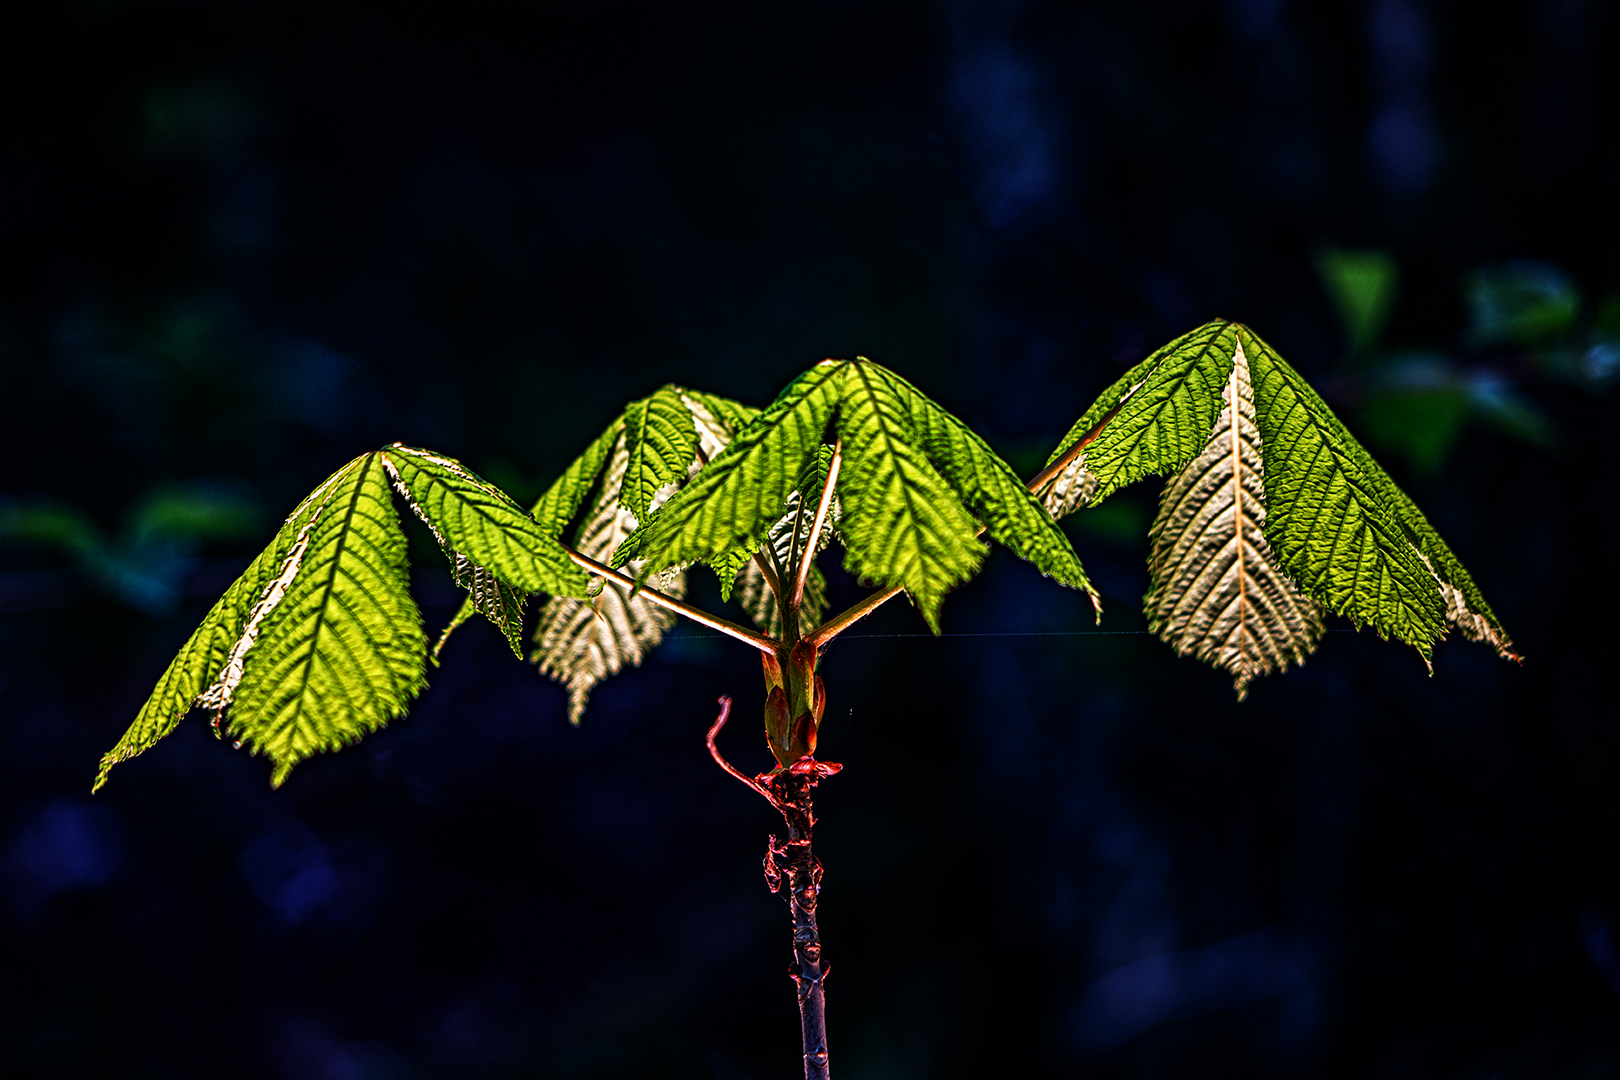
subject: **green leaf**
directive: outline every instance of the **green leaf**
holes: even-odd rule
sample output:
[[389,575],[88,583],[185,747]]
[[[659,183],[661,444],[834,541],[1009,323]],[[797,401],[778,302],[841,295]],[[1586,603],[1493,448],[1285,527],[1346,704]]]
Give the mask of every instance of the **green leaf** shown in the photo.
[[837,483],[838,534],[846,548],[846,567],[872,584],[905,587],[935,630],[940,602],[948,590],[973,576],[987,549],[977,536],[981,526],[967,507],[981,515],[990,534],[1065,584],[1089,588],[1069,543],[1004,462],[964,426],[898,376],[865,360],[824,362],[799,377],[687,486],[674,496],[614,554],[614,565],[644,558],[643,573],[698,561],[734,566],[737,552],[756,552],[788,515],[786,550],[769,553],[784,578],[792,573],[801,536],[806,539],[830,453],[826,447],[829,421],[842,441],[843,462]]
[[266,753],[275,763],[271,786],[280,786],[300,760],[353,742],[400,715],[423,686],[425,643],[419,612],[407,589],[406,542],[390,502],[389,480],[380,452],[351,461],[322,488],[276,578],[260,596],[216,682],[200,697],[199,704],[225,714],[224,728],[257,753]]
[[102,757],[93,792],[106,785],[112,766],[141,754],[171,733],[191,710],[198,696],[210,685],[223,668],[266,579],[284,555],[279,535],[276,543],[259,556],[217,602],[171,662],[137,716],[113,749]]
[[734,587],[738,580],[738,575],[753,562],[754,554],[747,549],[737,548],[707,561],[720,583],[722,602],[729,601]]
[[[769,559],[773,574],[784,575],[784,568],[796,566],[797,549],[808,542],[816,503],[802,501],[802,494],[807,491],[816,492],[816,501],[825,484],[833,454],[833,447],[823,443],[788,497],[786,513],[768,530],[765,542],[756,548],[737,548],[707,561],[721,582],[722,601],[730,600],[734,586],[746,585],[741,603],[756,623],[770,635],[780,637],[782,629],[776,611],[774,594],[770,590],[758,560]],[[825,605],[825,577],[813,566],[806,583],[806,596],[801,605],[801,624],[808,627],[818,622]],[[818,540],[817,553],[825,549],[836,536],[836,520],[840,512],[835,494]],[[811,590],[818,587],[822,590],[813,609],[810,603]]]
[[456,567],[458,583],[471,588],[470,565],[488,572],[496,581],[524,594],[582,595],[589,583],[587,575],[571,561],[556,540],[500,490],[472,473],[456,460],[396,443],[383,450],[381,459],[396,489],[431,531]]
[[938,615],[945,593],[974,576],[988,549],[977,537],[978,525],[926,454],[912,422],[911,397],[874,364],[859,362],[846,365],[837,423],[844,456],[838,487],[843,510],[840,526],[845,545],[845,566],[858,578],[880,586],[901,586],[908,592],[931,629],[940,633]]
[[1425,568],[1403,525],[1399,508],[1391,496],[1397,487],[1298,373],[1246,327],[1237,329],[1250,368],[1264,460],[1267,509],[1266,534],[1284,570],[1308,593],[1333,610],[1415,646],[1427,659],[1434,641],[1444,636],[1447,612],[1434,575]]
[[[430,651],[429,658],[435,667],[440,666],[440,655],[451,634],[474,616],[481,613],[478,601],[470,591],[461,605],[446,625]],[[504,619],[492,620],[507,638],[509,644],[521,660],[522,610],[521,605],[516,612],[516,620]],[[515,625],[515,637],[513,631]]]
[[172,732],[198,702],[198,698],[215,683],[232,658],[251,615],[276,583],[281,582],[288,572],[288,561],[296,549],[302,558],[301,536],[329,497],[334,484],[362,459],[357,459],[327,479],[292,512],[271,541],[213,607],[167,667],[153,691],[115,747],[102,757],[93,792],[105,785],[112,767],[145,752]]
[[[1449,623],[1513,660],[1512,644],[1464,569],[1422,515],[1298,373],[1246,327],[1218,319],[1164,347],[1121,379],[1088,410],[1049,459],[1049,465],[1090,440],[1044,494],[1058,512],[1104,497],[1124,484],[1156,472],[1175,474],[1162,495],[1160,515],[1151,530],[1153,585],[1146,599],[1150,625],[1176,648],[1233,670],[1240,695],[1253,677],[1304,659],[1321,634],[1316,604],[1415,646],[1426,659]],[[1253,422],[1232,415],[1233,394],[1252,400]]]
[[1114,383],[1079,419],[1046,462],[1049,466],[1089,435],[1092,439],[1080,456],[1042,491],[1045,504],[1059,517],[1083,505],[1095,505],[1120,488],[1148,476],[1175,473],[1194,459],[1204,447],[1221,407],[1222,391],[1230,374],[1235,343],[1235,324],[1218,319],[1180,337],[1153,353]]
[[1067,538],[1044,507],[1009,466],[978,435],[897,374],[873,367],[904,402],[917,439],[930,461],[984,527],[989,537],[1061,584],[1086,591],[1096,605],[1098,598]]
[[623,504],[640,520],[645,519],[656,496],[665,487],[685,482],[689,468],[697,454],[699,438],[692,411],[680,398],[680,388],[668,384],[649,397],[631,403],[623,414],[628,460],[621,496]]
[[777,400],[741,429],[701,472],[628,537],[611,558],[610,565],[620,568],[634,559],[645,559],[643,574],[674,566],[709,560],[739,548],[754,551],[770,526],[782,516],[788,495],[815,454],[838,398],[842,362],[827,361],[801,375],[778,396]]

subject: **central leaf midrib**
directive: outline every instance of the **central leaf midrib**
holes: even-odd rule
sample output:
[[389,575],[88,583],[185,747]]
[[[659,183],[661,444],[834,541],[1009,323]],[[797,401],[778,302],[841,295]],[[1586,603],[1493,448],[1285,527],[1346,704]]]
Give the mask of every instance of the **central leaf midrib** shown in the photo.
[[[1245,641],[1252,645],[1252,638],[1247,625],[1247,567],[1244,548],[1242,498],[1243,494],[1242,479],[1240,383],[1240,371],[1247,366],[1246,359],[1240,363],[1239,358],[1243,356],[1241,342],[1234,351],[1233,368],[1228,378],[1229,398],[1227,409],[1230,415],[1232,507],[1236,566],[1238,581],[1238,628],[1240,659],[1247,666],[1248,658],[1245,652]],[[1217,416],[1216,425],[1221,421]]]
[[[898,455],[894,448],[894,441],[890,435],[876,392],[873,388],[864,365],[857,365],[854,369],[857,373],[867,394],[879,432],[891,461],[898,461]],[[896,467],[894,474],[900,487],[908,518],[911,523],[912,531],[920,533],[916,525],[917,515],[913,505],[911,488],[900,474],[900,470]],[[917,547],[917,557],[919,564],[926,564],[926,558],[920,538]]]
[[305,711],[304,703],[318,650],[318,643],[325,624],[325,614],[335,588],[335,584],[354,516],[367,479],[377,454],[369,455],[355,482],[355,488],[338,530],[338,535],[331,564],[316,612],[316,621],[309,640],[306,658],[302,663],[303,673],[295,700],[294,712],[287,722],[278,728],[278,736],[298,726]]

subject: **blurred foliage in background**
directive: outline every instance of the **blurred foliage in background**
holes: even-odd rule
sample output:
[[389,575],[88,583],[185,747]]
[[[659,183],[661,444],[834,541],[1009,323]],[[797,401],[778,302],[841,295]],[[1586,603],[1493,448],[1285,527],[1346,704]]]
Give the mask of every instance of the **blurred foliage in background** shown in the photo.
[[[45,568],[19,572],[15,567],[55,555],[115,599],[158,619],[174,614],[183,595],[216,595],[220,590],[219,574],[211,576],[189,591],[186,583],[198,571],[202,549],[214,542],[244,541],[259,536],[265,516],[262,505],[250,494],[230,484],[199,482],[156,489],[136,503],[117,536],[109,536],[84,510],[60,499],[0,496],[0,543],[6,543],[7,584],[3,611],[18,611],[68,601],[73,591],[56,570]],[[241,568],[238,559],[225,559],[229,567]]]
[[1442,472],[1466,422],[1478,423],[1544,451],[1557,452],[1561,440],[1554,422],[1524,391],[1538,385],[1563,384],[1601,395],[1620,379],[1620,293],[1610,292],[1596,305],[1583,302],[1580,289],[1569,274],[1546,262],[1518,259],[1481,266],[1465,274],[1459,284],[1469,320],[1450,351],[1385,346],[1381,337],[1398,293],[1399,269],[1390,251],[1330,249],[1320,252],[1316,263],[1347,340],[1346,361],[1326,389],[1336,405],[1349,405],[1354,426],[1375,450],[1401,455],[1417,475],[1431,478]]

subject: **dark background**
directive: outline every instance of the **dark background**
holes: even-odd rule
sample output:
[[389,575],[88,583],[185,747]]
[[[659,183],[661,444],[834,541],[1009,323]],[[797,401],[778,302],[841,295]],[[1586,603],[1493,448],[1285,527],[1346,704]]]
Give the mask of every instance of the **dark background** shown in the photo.
[[[201,614],[303,494],[350,456],[396,439],[452,454],[530,500],[626,402],[670,379],[758,404],[820,357],[865,354],[909,376],[1029,475],[1091,399],[1144,352],[1216,315],[1248,321],[1325,392],[1450,540],[1529,659],[1519,669],[1460,639],[1438,648],[1433,680],[1409,647],[1335,632],[1306,668],[1260,681],[1240,707],[1227,680],[1139,632],[1154,481],[1068,523],[1108,607],[1095,637],[1086,603],[1001,553],[944,607],[948,635],[920,637],[922,622],[897,603],[829,651],[822,756],[847,765],[820,796],[831,1045],[836,1076],[1606,1077],[1620,1075],[1620,912],[1612,691],[1620,179],[1613,5],[1581,0],[1504,4],[1206,2],[1070,5],[576,5],[537,9],[99,1],[6,16],[0,202],[3,502],[3,1066],[8,1077],[792,1077],[799,1067],[785,907],[758,875],[771,811],[708,761],[701,738],[721,692],[740,702],[725,746],[745,768],[764,768],[759,674],[748,649],[683,628],[644,665],[599,688],[581,729],[567,727],[563,692],[514,660],[487,624],[463,629],[413,714],[354,749],[307,762],[274,794],[267,764],[214,741],[201,715],[89,797],[93,772]],[[1387,328],[1356,354],[1317,268],[1338,247],[1381,253],[1400,277]],[[1490,285],[1504,274],[1564,307],[1549,329],[1491,330]],[[419,598],[434,630],[458,603],[441,558],[414,534]]]

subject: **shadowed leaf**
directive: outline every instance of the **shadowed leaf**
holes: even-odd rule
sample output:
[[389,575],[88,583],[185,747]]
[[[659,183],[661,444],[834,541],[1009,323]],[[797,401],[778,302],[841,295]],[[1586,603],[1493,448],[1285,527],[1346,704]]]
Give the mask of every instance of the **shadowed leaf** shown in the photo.
[[[589,598],[553,597],[542,607],[533,640],[537,647],[530,658],[539,665],[540,673],[565,684],[569,692],[569,720],[576,725],[581,721],[593,687],[628,666],[638,666],[677,618],[673,613],[614,581],[600,579],[601,591]],[[600,494],[574,537],[575,549],[601,562],[635,528],[637,517],[618,500],[630,459],[623,434],[613,448]],[[657,583],[662,592],[680,599],[685,594],[685,574],[674,570]]]
[[1144,603],[1149,627],[1177,651],[1231,671],[1240,701],[1253,678],[1304,662],[1324,633],[1321,605],[1305,596],[1278,566],[1263,533],[1266,517],[1262,459],[1247,361],[1239,347],[1224,395],[1225,404],[1204,451],[1163,488],[1158,515],[1150,529],[1150,588]]

